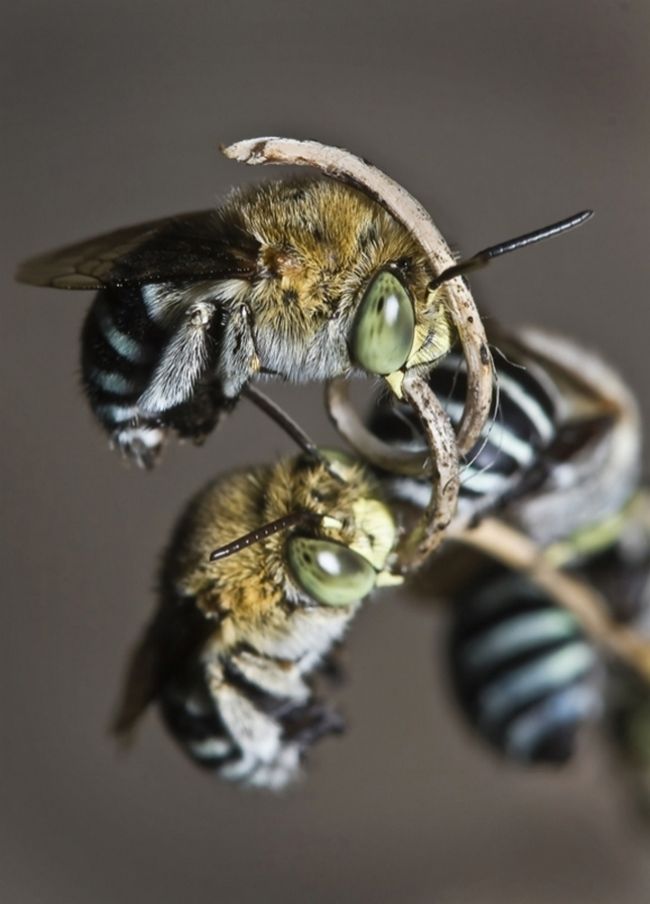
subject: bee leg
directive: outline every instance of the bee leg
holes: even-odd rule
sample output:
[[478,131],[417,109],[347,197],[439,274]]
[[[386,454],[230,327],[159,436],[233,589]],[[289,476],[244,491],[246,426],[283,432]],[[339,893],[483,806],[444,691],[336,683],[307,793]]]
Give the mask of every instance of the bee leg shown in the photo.
[[246,784],[274,788],[283,787],[294,777],[299,768],[300,754],[300,745],[284,742],[282,738],[283,729],[280,722],[260,710],[243,692],[225,678],[219,663],[209,662],[206,669],[207,685],[221,719],[240,751],[239,759],[224,764],[220,772],[225,779],[242,781]]
[[181,323],[171,337],[147,387],[138,400],[138,407],[145,414],[161,414],[191,399],[197,386],[213,366],[215,354],[220,346],[219,338],[224,326],[215,318],[216,306],[213,302],[199,301],[191,305],[184,315]]
[[223,338],[219,359],[218,376],[221,382],[223,395],[229,399],[238,397],[242,389],[249,379],[260,370],[260,362],[255,345],[252,326],[252,316],[246,306],[241,304],[230,315],[224,327]]

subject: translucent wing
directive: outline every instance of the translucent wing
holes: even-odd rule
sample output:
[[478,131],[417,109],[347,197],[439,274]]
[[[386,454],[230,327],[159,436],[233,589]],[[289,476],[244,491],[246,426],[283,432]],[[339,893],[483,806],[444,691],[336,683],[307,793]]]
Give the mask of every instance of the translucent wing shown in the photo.
[[193,599],[176,599],[171,604],[162,606],[155,615],[133,651],[127,670],[121,694],[112,722],[111,729],[116,736],[127,739],[145,710],[158,696],[165,681],[190,658],[210,631],[214,631],[214,622],[210,622],[196,606]]
[[255,273],[258,242],[231,216],[226,220],[218,210],[210,210],[153,221],[115,231],[29,259],[20,266],[16,275],[18,281],[33,285],[67,289],[95,290],[108,286],[116,287],[152,283],[246,277]]

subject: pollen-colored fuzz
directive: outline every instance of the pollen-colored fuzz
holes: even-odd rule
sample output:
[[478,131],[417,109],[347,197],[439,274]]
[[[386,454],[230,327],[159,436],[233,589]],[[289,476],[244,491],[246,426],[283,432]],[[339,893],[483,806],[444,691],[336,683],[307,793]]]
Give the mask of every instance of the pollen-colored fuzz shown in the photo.
[[289,533],[285,531],[273,535],[229,557],[211,562],[210,552],[270,522],[296,511],[307,511],[339,520],[340,526],[319,527],[317,523],[309,525],[309,534],[338,542],[366,553],[369,548],[380,551],[379,567],[383,567],[391,544],[386,542],[386,530],[373,532],[378,519],[367,515],[368,508],[358,505],[360,499],[377,500],[378,486],[359,464],[345,464],[345,482],[335,479],[322,464],[303,458],[282,460],[273,467],[261,467],[231,474],[212,483],[191,503],[170,551],[170,564],[177,588],[182,594],[194,596],[203,611],[224,622],[224,640],[231,644],[244,640],[249,632],[269,624],[280,630],[290,615],[290,604],[300,601],[300,591],[289,575],[285,550]]
[[451,331],[444,304],[445,287],[431,295],[428,290],[432,275],[426,258],[408,231],[377,203],[355,189],[337,182],[319,178],[272,182],[233,192],[218,213],[225,221],[234,222],[259,242],[258,271],[261,277],[252,288],[250,299],[263,345],[265,331],[277,330],[278,316],[286,325],[285,336],[295,342],[305,344],[335,322],[337,327],[327,335],[330,346],[338,340],[344,348],[352,316],[368,283],[379,270],[388,266],[397,268],[413,300],[416,320],[416,351],[427,341],[426,360],[432,360],[449,350]]

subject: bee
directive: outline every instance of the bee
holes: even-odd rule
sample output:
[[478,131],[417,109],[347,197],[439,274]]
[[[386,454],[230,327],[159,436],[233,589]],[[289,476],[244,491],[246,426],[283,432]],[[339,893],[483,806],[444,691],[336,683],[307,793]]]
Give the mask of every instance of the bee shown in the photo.
[[[284,138],[242,142],[223,150],[230,157],[250,163],[284,161],[315,165],[340,179],[290,179],[236,191],[216,210],[168,218],[113,232],[27,261],[18,271],[17,279],[34,285],[98,291],[82,330],[82,383],[92,410],[118,450],[144,468],[154,466],[170,434],[201,442],[255,378],[278,377],[292,381],[329,380],[356,372],[383,376],[398,395],[406,371],[430,367],[449,351],[456,331],[471,362],[471,391],[462,445],[477,432],[491,387],[489,376],[490,356],[470,293],[452,284],[456,277],[499,256],[577,226],[592,215],[588,210],[545,228],[489,248],[467,260],[452,264],[446,245],[422,209],[406,192],[370,165],[339,149]],[[426,250],[414,237],[426,224]]]
[[247,383],[254,377],[278,377],[297,382],[322,380],[356,371],[384,374],[437,360],[449,350],[452,331],[445,307],[445,287],[429,290],[433,275],[426,257],[409,232],[374,200],[348,185],[320,177],[272,182],[234,191],[219,209],[160,220],[124,229],[27,261],[18,271],[17,279],[36,286],[98,291],[82,329],[81,371],[84,391],[95,415],[118,450],[141,466],[153,467],[170,433],[200,441],[235,403]]
[[318,700],[314,685],[334,645],[338,644],[364,598],[380,585],[400,582],[389,572],[397,526],[373,478],[359,463],[337,453],[322,453],[337,463],[339,477],[334,477],[322,462],[303,456],[219,477],[195,497],[178,523],[162,563],[159,606],[134,655],[113,729],[119,737],[127,737],[150,702],[157,701],[169,732],[193,761],[225,779],[252,786],[279,789],[296,778],[307,749],[321,737],[341,730],[341,719]]
[[[624,620],[623,606],[634,609],[642,588],[647,588],[648,520],[638,519],[641,440],[638,404],[620,376],[597,356],[565,338],[529,328],[499,339],[495,365],[497,390],[490,418],[476,447],[467,457],[460,490],[461,520],[470,527],[455,534],[455,541],[419,581],[424,593],[442,595],[448,602],[450,626],[446,643],[446,656],[454,695],[471,727],[491,746],[513,761],[525,764],[560,764],[573,757],[583,725],[599,719],[607,707],[606,671],[592,639],[572,612],[565,609],[543,584],[508,567],[508,552],[494,541],[478,556],[464,545],[472,546],[476,523],[491,514],[522,533],[550,567],[568,570],[576,579],[596,589],[606,599],[614,623]],[[370,428],[385,440],[424,454],[425,446],[414,418],[407,407],[383,401],[369,419]],[[464,385],[464,363],[451,353],[429,376],[429,382],[454,423],[458,422]],[[427,504],[430,488],[426,479],[382,474],[391,497],[421,507]]]
[[[532,328],[492,336],[499,353],[495,355],[495,391],[490,416],[476,445],[462,461],[459,513],[469,520],[496,511],[544,547],[620,511],[637,489],[641,468],[641,429],[637,402],[618,374],[597,356],[571,340]],[[426,446],[419,423],[406,404],[383,396],[368,416],[368,426],[375,435],[403,450],[426,454]],[[465,362],[452,351],[428,376],[428,381],[455,426],[460,422],[465,388]],[[424,508],[430,496],[430,478],[392,475],[384,472],[383,477],[391,497]]]
[[[464,576],[450,592],[450,612],[446,651],[454,693],[469,723],[479,735],[509,759],[526,765],[561,764],[573,757],[582,725],[600,721],[625,771],[637,782],[641,800],[647,806],[650,770],[650,696],[647,681],[621,662],[604,662],[573,616],[524,574],[518,574],[493,561],[472,562],[463,557]],[[634,625],[645,635],[650,611],[650,498],[646,487],[641,487],[620,511],[597,523],[585,523],[579,531],[546,548],[547,557],[598,591],[611,617],[617,624]]]
[[508,759],[526,765],[563,764],[574,755],[581,726],[600,717],[603,708],[602,675],[598,654],[571,614],[557,605],[551,598],[523,576],[493,565],[482,572],[451,601],[450,627],[447,642],[447,656],[453,691],[469,723],[482,738]]
[[[481,504],[489,507],[521,490],[524,485],[531,490],[543,475],[538,465],[543,454],[549,450],[558,433],[559,411],[557,392],[548,374],[516,351],[501,345],[503,354],[495,358],[495,381],[499,391],[493,398],[489,417],[476,446],[463,458],[458,508],[474,510]],[[384,394],[369,413],[368,426],[373,434],[405,451],[426,455],[427,448],[420,424],[408,404]],[[428,382],[455,426],[460,422],[466,388],[466,374],[463,358],[453,351],[428,374]],[[421,508],[427,505],[430,493],[430,481],[424,477],[393,476],[383,472],[393,497]]]

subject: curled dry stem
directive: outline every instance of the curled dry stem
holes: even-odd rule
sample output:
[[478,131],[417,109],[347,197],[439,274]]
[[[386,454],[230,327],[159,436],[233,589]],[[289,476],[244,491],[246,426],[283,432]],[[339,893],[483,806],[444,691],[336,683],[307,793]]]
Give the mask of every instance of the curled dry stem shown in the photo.
[[606,651],[617,657],[641,674],[646,681],[650,681],[650,643],[630,628],[613,621],[608,613],[607,605],[596,589],[584,582],[557,569],[547,557],[544,550],[522,533],[500,521],[488,518],[483,520],[478,526],[466,529],[461,526],[456,530],[453,526],[447,535],[450,539],[470,546],[481,551],[510,568],[528,577],[531,581],[550,594],[557,603],[572,613],[588,635]]
[[414,374],[407,374],[404,380],[403,389],[404,396],[418,414],[430,448],[435,471],[429,503],[411,531],[402,540],[397,551],[396,570],[402,574],[417,570],[441,544],[456,512],[460,481],[457,441],[449,418],[425,379]]
[[344,378],[337,378],[327,383],[325,394],[325,405],[330,420],[338,432],[363,460],[375,467],[391,473],[424,478],[430,470],[430,457],[427,453],[403,451],[381,440],[367,428],[350,401],[349,394],[349,381]]
[[418,569],[444,539],[445,532],[455,515],[460,481],[457,443],[450,420],[425,379],[413,373],[405,375],[402,390],[405,397],[420,419],[430,452],[430,456],[398,450],[379,439],[366,428],[349,400],[348,381],[340,378],[329,383],[326,389],[326,406],[330,419],[337,430],[363,460],[382,470],[421,477],[428,476],[432,485],[431,499],[414,527],[403,539],[398,548],[395,570],[402,574]]
[[[456,263],[448,246],[426,211],[405,189],[374,166],[346,150],[323,145],[317,142],[275,137],[241,140],[221,150],[228,158],[251,165],[264,164],[283,164],[312,166],[337,179],[353,184],[374,198],[410,231],[429,259],[435,277]],[[470,451],[477,441],[489,414],[492,395],[492,361],[482,322],[470,292],[463,280],[456,277],[445,284],[446,304],[462,345],[467,368],[467,399],[456,442],[461,455]]]

